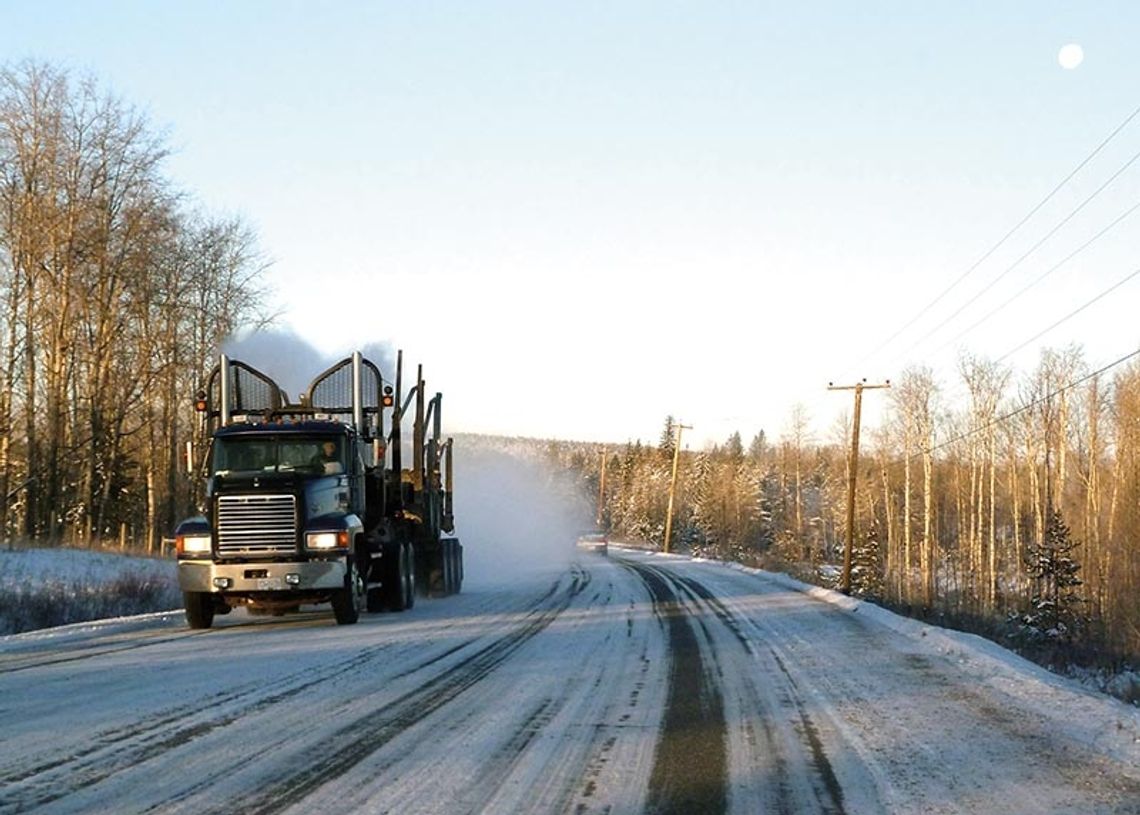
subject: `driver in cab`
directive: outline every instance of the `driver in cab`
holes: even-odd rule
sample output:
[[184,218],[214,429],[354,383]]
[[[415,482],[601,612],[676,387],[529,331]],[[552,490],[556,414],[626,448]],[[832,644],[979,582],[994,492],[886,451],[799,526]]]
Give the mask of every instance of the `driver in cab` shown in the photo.
[[336,441],[330,439],[322,442],[319,452],[313,457],[312,462],[313,466],[326,474],[338,474],[343,472],[343,466],[337,454],[337,445]]

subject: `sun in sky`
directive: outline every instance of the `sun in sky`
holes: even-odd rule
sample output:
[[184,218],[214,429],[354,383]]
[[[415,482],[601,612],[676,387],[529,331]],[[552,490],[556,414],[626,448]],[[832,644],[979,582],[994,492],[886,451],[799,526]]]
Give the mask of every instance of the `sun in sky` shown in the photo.
[[1058,62],[1065,70],[1072,70],[1078,68],[1083,61],[1084,57],[1083,49],[1079,44],[1073,43],[1063,45],[1058,54]]

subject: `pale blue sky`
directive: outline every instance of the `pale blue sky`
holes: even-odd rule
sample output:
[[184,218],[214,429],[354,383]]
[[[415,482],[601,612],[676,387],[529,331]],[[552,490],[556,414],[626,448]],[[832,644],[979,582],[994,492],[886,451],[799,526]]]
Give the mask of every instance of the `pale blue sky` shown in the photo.
[[[868,356],[1012,227],[1140,103],[1140,6],[1134,3],[964,2],[575,2],[334,3],[238,2],[0,2],[0,51],[8,62],[31,56],[85,72],[146,111],[175,149],[168,172],[209,208],[243,215],[258,230],[286,325],[329,354],[383,339],[401,345],[446,394],[450,428],[613,441],[655,439],[668,412],[695,426],[693,444],[764,429],[775,439],[796,402],[804,402],[823,435],[850,400],[825,390],[829,380],[894,378],[911,361],[934,363],[950,387],[957,348],[997,358],[1140,266],[1140,221],[1128,221],[979,328],[943,349],[947,341],[1037,277],[1140,198],[1140,166],[1134,166],[1051,239],[933,337],[922,335],[1003,272],[1140,148],[1140,117],[1014,238],[931,312],[928,321]],[[1042,344],[1083,343],[1093,364],[1117,358],[1140,345],[1138,278],[1009,360],[1030,369]],[[1074,71],[1058,66],[1057,51],[1070,41],[1082,44],[1086,60]],[[331,316],[319,294],[349,291],[351,308]]]

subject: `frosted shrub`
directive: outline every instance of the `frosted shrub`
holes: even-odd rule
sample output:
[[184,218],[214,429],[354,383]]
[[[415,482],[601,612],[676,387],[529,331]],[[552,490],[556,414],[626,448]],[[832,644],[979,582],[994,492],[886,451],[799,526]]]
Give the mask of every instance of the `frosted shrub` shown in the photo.
[[96,583],[85,580],[60,581],[56,580],[0,588],[0,635],[4,635],[92,620],[175,609],[181,606],[181,599],[176,586],[167,580],[131,572],[127,572],[108,582]]

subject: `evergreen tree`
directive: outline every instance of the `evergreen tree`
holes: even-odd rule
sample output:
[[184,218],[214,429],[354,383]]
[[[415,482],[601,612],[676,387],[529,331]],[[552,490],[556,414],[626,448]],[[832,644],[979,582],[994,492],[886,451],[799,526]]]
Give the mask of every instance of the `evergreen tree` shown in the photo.
[[870,598],[881,598],[884,594],[883,570],[882,565],[882,547],[877,529],[873,527],[856,543],[852,553],[852,573],[851,578],[853,594]]
[[663,458],[671,460],[674,453],[675,439],[675,419],[671,414],[666,417],[658,448]]
[[701,452],[695,458],[692,493],[693,497],[693,505],[691,517],[691,552],[702,555],[710,554],[709,547],[715,545],[719,537],[715,524],[715,514],[712,508],[713,494],[714,490],[712,464],[709,454]]
[[1081,621],[1080,607],[1083,602],[1075,590],[1083,583],[1078,576],[1081,567],[1071,556],[1077,546],[1059,510],[1054,509],[1050,515],[1041,544],[1031,544],[1027,549],[1027,571],[1036,583],[1036,590],[1031,600],[1031,611],[1022,617],[1023,631],[1032,638],[1062,643],[1071,641],[1079,630]]
[[737,502],[737,534],[736,548],[746,560],[761,552],[765,547],[761,522],[761,475],[756,467],[743,461],[735,467],[735,494]]
[[755,474],[755,486],[757,537],[757,546],[761,552],[768,551],[773,545],[776,539],[777,528],[773,512],[776,478],[770,470],[757,467]]
[[725,454],[730,461],[734,464],[738,464],[743,461],[744,455],[744,450],[741,436],[739,432],[734,432],[728,439],[725,446]]
[[767,451],[768,446],[765,431],[761,430],[753,437],[748,449],[748,458],[757,464],[761,463]]

